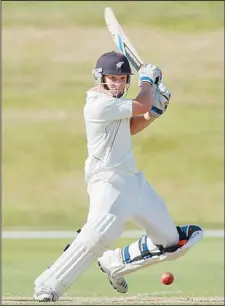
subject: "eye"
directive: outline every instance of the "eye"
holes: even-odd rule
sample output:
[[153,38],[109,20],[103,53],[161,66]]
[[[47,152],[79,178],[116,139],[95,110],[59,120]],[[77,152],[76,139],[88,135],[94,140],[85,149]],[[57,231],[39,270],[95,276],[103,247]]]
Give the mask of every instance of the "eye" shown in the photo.
[[127,77],[126,76],[122,76],[124,77],[121,77],[121,81],[126,81]]

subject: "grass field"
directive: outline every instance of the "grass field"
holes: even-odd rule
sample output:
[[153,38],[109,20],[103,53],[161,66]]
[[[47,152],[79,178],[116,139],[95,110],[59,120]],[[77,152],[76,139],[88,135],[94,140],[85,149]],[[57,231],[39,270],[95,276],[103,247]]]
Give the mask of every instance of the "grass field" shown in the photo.
[[[83,225],[88,209],[88,201],[83,171],[86,154],[86,143],[83,116],[86,90],[94,84],[91,74],[97,59],[102,53],[116,49],[104,23],[103,8],[110,5],[114,10],[126,33],[144,60],[158,65],[162,68],[164,81],[172,92],[171,104],[166,114],[145,131],[132,139],[137,165],[165,200],[176,223],[198,223],[205,228],[224,228],[224,1],[120,1],[92,2],[54,1],[4,1],[2,5],[2,211],[2,229],[68,229],[75,230]],[[191,305],[224,305],[224,240],[220,238],[205,238],[184,257],[177,261],[153,266],[128,276],[129,294],[121,296],[111,288],[105,275],[93,264],[55,305]],[[57,258],[68,241],[61,239],[2,240],[2,305],[35,305],[32,299],[34,279]],[[170,286],[163,286],[160,281],[160,274],[170,270],[175,276],[175,282]],[[134,76],[128,97],[133,97],[137,92],[137,77]],[[120,239],[116,246],[127,244],[132,241]],[[135,227],[129,222],[127,228]]]
[[[83,274],[81,275],[57,304],[102,304],[116,304],[120,305],[125,304],[156,304],[160,305],[167,304],[188,304],[201,305],[206,304],[215,305],[224,304],[224,241],[220,238],[204,238],[200,243],[182,258],[176,261],[168,263],[162,263],[136,272],[127,276],[126,278],[129,284],[129,292],[125,295],[121,295],[112,289],[107,280],[106,275],[101,272],[95,263]],[[2,285],[3,305],[11,304],[33,305],[32,297],[34,279],[50,264],[57,258],[68,241],[62,239],[44,240],[35,239],[33,240],[3,240],[2,275]],[[164,271],[169,271],[173,273],[175,277],[174,283],[169,286],[162,285],[160,281],[160,276]],[[129,240],[120,239],[114,246],[122,246],[132,242]]]
[[[3,228],[74,229],[81,226],[85,220],[88,208],[88,201],[83,171],[86,154],[86,146],[83,117],[83,108],[86,90],[93,85],[91,72],[99,55],[110,50],[116,49],[104,24],[103,9],[106,4],[113,8],[128,35],[143,58],[162,67],[165,82],[172,91],[173,96],[167,113],[147,130],[133,138],[134,150],[138,167],[145,170],[145,176],[167,202],[169,211],[177,223],[197,222],[206,227],[221,228],[224,224],[224,182],[223,170],[224,162],[224,134],[223,130],[224,116],[224,25],[223,2],[217,1],[142,2],[129,4],[136,14],[127,14],[127,2],[65,2],[12,2],[2,2],[3,13],[2,18],[3,65],[2,74],[2,128],[3,142],[2,159],[3,179],[2,188]],[[135,76],[128,96],[132,97],[137,91],[137,80]]]

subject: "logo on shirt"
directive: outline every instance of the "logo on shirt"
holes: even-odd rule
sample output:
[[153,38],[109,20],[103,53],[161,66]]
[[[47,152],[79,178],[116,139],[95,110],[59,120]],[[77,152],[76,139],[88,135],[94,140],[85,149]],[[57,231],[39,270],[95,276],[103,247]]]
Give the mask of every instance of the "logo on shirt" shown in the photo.
[[122,62],[118,62],[116,65],[116,69],[120,69],[121,67],[124,63],[124,61]]

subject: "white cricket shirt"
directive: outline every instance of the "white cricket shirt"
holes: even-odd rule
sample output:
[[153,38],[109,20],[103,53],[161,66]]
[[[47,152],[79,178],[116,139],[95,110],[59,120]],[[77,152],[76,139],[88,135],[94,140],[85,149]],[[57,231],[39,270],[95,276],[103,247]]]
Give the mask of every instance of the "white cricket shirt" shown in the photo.
[[85,163],[85,177],[86,181],[98,173],[103,173],[110,170],[113,171],[120,169],[131,172],[136,173],[138,172],[136,168],[132,148],[130,129],[130,119],[132,116],[132,100],[121,98],[115,98],[109,95],[105,92],[100,92],[92,90],[87,91],[86,102],[84,109],[84,116],[86,129],[87,145],[88,156]]

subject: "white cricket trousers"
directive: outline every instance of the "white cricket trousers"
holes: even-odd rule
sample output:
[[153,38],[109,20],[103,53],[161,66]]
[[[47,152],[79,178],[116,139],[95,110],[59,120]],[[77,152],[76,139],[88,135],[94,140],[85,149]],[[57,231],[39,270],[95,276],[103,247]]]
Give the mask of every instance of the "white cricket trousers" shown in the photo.
[[68,250],[61,255],[50,268],[44,271],[35,281],[35,298],[38,298],[38,294],[42,294],[42,290],[52,290],[54,293],[54,299],[57,300],[67,289],[78,276],[87,269],[94,260],[102,255],[121,235],[126,221],[132,220],[144,229],[153,244],[159,244],[165,247],[176,244],[179,239],[176,227],[170,217],[163,201],[146,181],[141,173],[133,174],[122,171],[111,173],[104,173],[104,177],[99,175],[94,177],[94,181],[88,183],[88,191],[90,198],[90,206],[87,223],[82,227],[81,232],[72,243]]
[[[97,175],[93,181],[88,184],[88,192],[90,200],[90,206],[87,221],[92,223],[98,218],[108,213],[110,213],[116,216],[124,223],[130,220],[137,224],[147,234],[154,244],[159,244],[165,247],[176,244],[179,240],[179,236],[175,225],[171,218],[164,202],[160,196],[156,192],[148,183],[141,172],[135,174],[120,170],[116,172],[111,172],[104,173],[104,176]],[[115,237],[116,240],[119,237]]]

